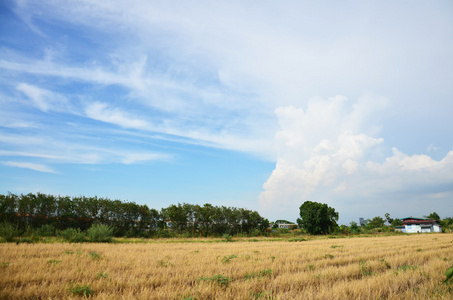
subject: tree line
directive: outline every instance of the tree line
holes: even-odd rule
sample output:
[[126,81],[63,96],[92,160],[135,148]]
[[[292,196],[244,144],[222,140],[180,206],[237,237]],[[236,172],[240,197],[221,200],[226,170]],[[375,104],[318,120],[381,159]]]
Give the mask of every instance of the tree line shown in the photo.
[[115,236],[132,236],[137,237],[159,235],[165,236],[169,232],[194,236],[220,236],[226,234],[232,235],[243,234],[258,234],[265,231],[269,224],[268,220],[260,216],[258,212],[240,208],[220,206],[214,206],[210,204],[204,204],[203,206],[184,203],[175,205],[173,204],[159,211],[144,205],[105,198],[79,196],[75,197],[47,195],[42,193],[19,195],[9,193],[5,195],[0,195],[0,221],[14,224],[21,230],[51,225],[57,230],[63,230],[73,228],[85,231],[94,224],[101,223],[113,227]]

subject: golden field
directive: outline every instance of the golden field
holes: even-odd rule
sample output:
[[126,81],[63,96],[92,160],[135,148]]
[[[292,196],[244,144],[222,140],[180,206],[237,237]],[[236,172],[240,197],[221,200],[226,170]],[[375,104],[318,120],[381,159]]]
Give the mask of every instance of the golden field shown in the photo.
[[68,244],[63,243],[41,244],[0,244],[0,298],[5,299],[58,299],[83,297],[83,291],[95,299],[453,299],[453,286],[444,284],[445,272],[453,263],[453,234],[416,234],[409,235],[330,239],[317,239],[295,242],[260,239],[241,240],[233,242],[216,242],[209,240],[176,243],[163,240],[131,244]]

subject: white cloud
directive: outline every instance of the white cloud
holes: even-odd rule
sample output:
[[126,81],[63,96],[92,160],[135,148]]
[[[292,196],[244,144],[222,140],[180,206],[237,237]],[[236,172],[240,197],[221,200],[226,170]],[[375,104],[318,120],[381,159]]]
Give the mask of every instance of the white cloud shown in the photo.
[[7,161],[3,161],[5,162],[0,162],[0,164],[10,167],[14,167],[30,169],[35,171],[47,173],[58,173],[50,167],[49,167],[45,165],[33,163],[23,162]]
[[24,93],[32,102],[37,108],[44,112],[53,111],[63,111],[67,110],[69,106],[69,102],[65,97],[45,89],[40,88],[26,83],[21,83],[16,86],[16,89]]
[[88,117],[97,120],[121,126],[126,128],[145,129],[150,126],[148,122],[144,120],[134,116],[132,116],[126,112],[123,111],[118,108],[111,108],[107,103],[95,102],[87,105],[85,111]]
[[167,160],[171,158],[171,157],[172,156],[159,153],[126,153],[121,160],[122,163],[126,164],[130,164],[141,163],[146,161],[159,160]]
[[[279,157],[271,176],[263,186],[264,190],[260,196],[260,203],[266,211],[278,210],[285,211],[308,200],[328,203],[341,211],[352,204],[359,208],[365,201],[369,205],[375,201],[380,204],[371,209],[379,211],[378,206],[392,207],[392,203],[398,202],[402,205],[410,206],[413,192],[428,197],[432,193],[453,191],[453,151],[449,152],[444,159],[437,161],[426,155],[415,155],[409,156],[393,148],[393,155],[386,158],[381,151],[384,142],[382,138],[373,137],[362,132],[376,132],[370,115],[380,113],[376,110],[368,109],[364,110],[360,104],[362,100],[355,103],[343,97],[334,97],[327,100],[319,99],[312,99],[305,110],[291,106],[277,109],[276,112],[282,129],[276,134],[276,140],[279,150]],[[444,197],[443,202],[448,201]]]

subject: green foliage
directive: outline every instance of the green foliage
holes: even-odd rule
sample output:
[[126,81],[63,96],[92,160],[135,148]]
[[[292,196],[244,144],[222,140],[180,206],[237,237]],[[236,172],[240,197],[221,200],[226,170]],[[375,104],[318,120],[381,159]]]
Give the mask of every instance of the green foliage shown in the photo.
[[76,285],[74,286],[71,282],[69,290],[72,294],[85,297],[89,297],[93,295],[96,292],[92,289],[87,285]]
[[108,273],[105,273],[101,272],[97,275],[96,279],[100,279],[103,278],[107,279]]
[[452,283],[453,281],[453,264],[445,273],[446,278],[444,282],[445,283]]
[[378,216],[377,216],[372,219],[373,220],[368,219],[367,222],[366,229],[382,228],[384,225],[385,221],[382,217]]
[[436,212],[432,212],[431,214],[426,217],[429,219],[436,220],[438,223],[441,219],[440,217]]
[[47,224],[42,226],[35,231],[38,236],[44,237],[48,237],[55,236],[55,228],[53,225]]
[[287,242],[300,242],[307,241],[307,239],[303,238],[292,238],[287,240],[289,241]]
[[63,260],[58,260],[52,259],[48,261],[47,260],[47,264],[51,265],[55,265],[61,263],[62,261]]
[[212,277],[205,277],[201,276],[197,281],[206,281],[219,285],[223,287],[228,287],[229,283],[234,280],[231,278],[226,277],[221,274],[217,274],[219,275],[215,275]]
[[100,254],[96,252],[90,252],[89,254],[90,258],[94,260],[98,260],[102,258],[101,254]]
[[371,276],[372,274],[372,270],[371,266],[368,265],[366,261],[362,260],[360,260],[359,263],[361,270],[362,277],[363,276]]
[[157,262],[158,266],[163,267],[167,267],[168,265],[168,263],[163,260],[157,260]]
[[384,266],[385,265],[387,269],[391,269],[391,265],[386,261],[384,260],[386,259],[382,259],[380,260],[383,264],[384,262]]
[[247,273],[244,277],[244,279],[249,280],[247,279],[252,279],[266,277],[266,276],[269,277],[272,275],[272,269],[266,269],[262,271],[257,273]]
[[309,234],[324,234],[332,232],[337,226],[339,215],[335,210],[336,209],[330,207],[326,204],[316,203],[318,202],[305,201],[300,207],[300,217],[297,221],[300,227],[304,228]]
[[59,234],[65,241],[75,243],[83,243],[85,240],[85,233],[81,231],[81,230],[77,228],[77,229],[72,228],[68,228],[60,232],[59,233]]
[[405,224],[399,219],[395,219],[391,222],[391,226],[395,227],[396,226],[401,226]]
[[91,242],[103,243],[107,243],[112,241],[113,232],[113,228],[108,225],[104,224],[96,223],[91,226],[88,230],[88,235]]
[[0,265],[1,268],[5,268],[9,266],[10,263],[8,262],[2,262]]
[[402,265],[404,266],[399,266],[395,272],[395,275],[398,275],[399,274],[398,271],[406,272],[407,271],[415,270],[419,267],[415,266],[409,265]]
[[35,242],[32,239],[28,238],[21,238],[17,240],[16,239],[16,244],[26,243],[27,244],[32,244]]
[[0,236],[6,240],[6,242],[14,242],[14,240],[20,235],[20,231],[16,226],[12,224],[7,222],[4,222],[0,224]]
[[336,256],[330,254],[326,254],[325,257],[326,258],[332,259]]
[[[229,207],[218,207],[210,204],[194,205],[184,203],[163,208],[161,212],[143,205],[104,198],[79,196],[80,197],[55,196],[39,193],[35,194],[17,195],[9,193],[6,195],[0,195],[0,219],[16,225],[20,232],[24,232],[29,226],[28,235],[51,236],[57,232],[71,228],[85,232],[95,223],[100,223],[110,226],[113,230],[113,236],[144,237],[172,237],[183,235],[188,237],[199,236],[222,236],[223,234],[236,235],[240,234],[258,236],[265,234],[269,224],[268,220],[260,216],[257,212],[241,208]],[[74,238],[67,238],[68,241],[75,242]]]
[[232,259],[237,258],[237,256],[233,254],[234,255],[224,256],[222,259],[222,263],[229,263]]
[[226,242],[232,242],[232,236],[229,234],[224,234],[223,237],[223,241]]

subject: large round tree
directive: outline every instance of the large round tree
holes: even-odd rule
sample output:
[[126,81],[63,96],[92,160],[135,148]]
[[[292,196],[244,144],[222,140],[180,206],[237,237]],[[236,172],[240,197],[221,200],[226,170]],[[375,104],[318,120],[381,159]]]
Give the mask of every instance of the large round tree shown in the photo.
[[305,201],[300,207],[300,218],[297,219],[299,226],[304,229],[311,234],[325,234],[331,232],[338,226],[337,223],[339,216],[335,209],[330,207],[326,204],[319,203],[310,201]]

